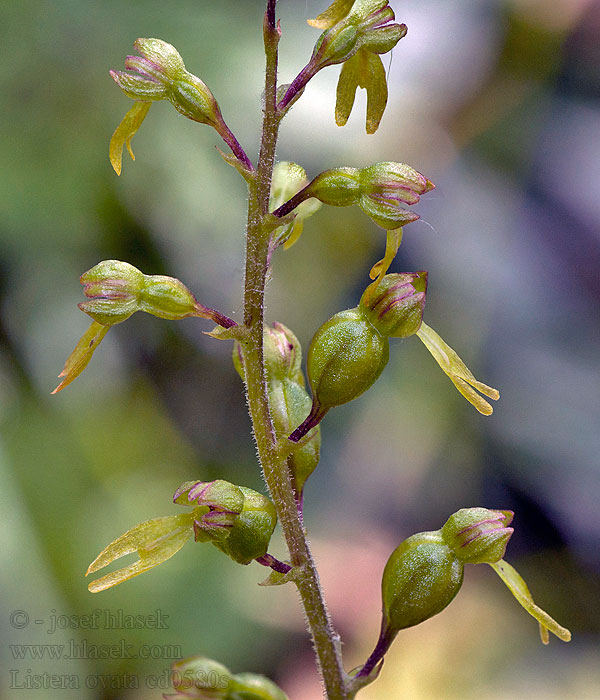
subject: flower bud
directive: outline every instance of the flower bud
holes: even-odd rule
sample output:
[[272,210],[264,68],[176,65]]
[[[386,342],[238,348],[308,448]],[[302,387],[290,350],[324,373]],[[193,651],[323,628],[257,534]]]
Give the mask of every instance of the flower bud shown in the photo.
[[304,380],[301,367],[302,355],[301,345],[294,333],[281,323],[276,322],[270,327],[265,325],[264,336],[264,357],[267,381],[289,379],[303,386]]
[[144,286],[144,275],[135,267],[127,263],[115,260],[107,260],[96,265],[81,276],[80,281],[84,286],[84,293],[91,301],[79,303],[79,308],[99,323],[106,326],[114,325],[127,319],[140,308],[140,300]]
[[244,502],[242,510],[231,528],[227,538],[219,541],[212,541],[214,545],[229,556],[235,561],[242,564],[248,564],[253,560],[265,555],[277,521],[275,507],[269,499],[261,494],[251,489],[240,486],[244,498]]
[[250,673],[242,673],[234,675],[232,689],[226,700],[289,700],[287,695],[274,683],[269,679],[261,675]]
[[389,274],[367,287],[360,300],[359,307],[364,315],[383,337],[408,337],[415,334],[420,329],[424,309],[427,284],[427,272],[421,271],[415,273]]
[[349,206],[357,202],[361,192],[359,184],[359,178],[360,170],[348,167],[343,167],[324,171],[314,178],[307,188],[307,195],[314,197],[323,203],[332,206]]
[[199,656],[193,656],[176,662],[172,664],[171,682],[178,695],[163,695],[163,697],[172,700],[179,698],[202,700],[227,700],[234,685],[233,676],[225,666],[211,659]]
[[380,226],[386,229],[398,228],[419,218],[417,214],[406,209],[403,204],[414,205],[420,200],[420,195],[432,190],[435,186],[429,180],[408,165],[389,162],[383,162],[360,170],[359,176],[361,195],[358,203],[361,209]]
[[419,533],[408,538],[397,547],[389,558],[383,573],[382,590],[384,624],[390,636],[402,629],[416,625],[432,617],[443,610],[451,602],[458,592],[463,582],[463,564],[449,547],[445,543],[439,531]]
[[512,521],[514,515],[512,511],[505,511],[491,510],[484,508],[464,508],[452,514],[440,531],[444,541],[462,562],[475,564],[484,563],[491,564],[499,561],[504,556],[507,544],[514,530],[508,526]]
[[[263,338],[263,351],[267,382],[289,379],[304,386],[304,379],[301,368],[302,352],[300,343],[292,331],[279,322],[275,322],[271,327],[265,324]],[[233,364],[240,377],[244,380],[243,357],[240,343],[236,341],[232,354]]]
[[80,280],[84,287],[84,293],[91,301],[79,303],[79,308],[101,324],[108,326],[117,324],[127,319],[134,313],[141,310],[164,319],[177,320],[190,316],[199,316],[214,318],[214,312],[198,304],[193,294],[178,279],[160,275],[145,275],[129,263],[113,260],[107,260],[98,264],[82,275]]
[[184,482],[176,491],[173,497],[173,503],[188,506],[194,505],[205,506],[237,514],[243,509],[244,497],[240,487],[224,480],[219,479],[210,482],[192,481]]

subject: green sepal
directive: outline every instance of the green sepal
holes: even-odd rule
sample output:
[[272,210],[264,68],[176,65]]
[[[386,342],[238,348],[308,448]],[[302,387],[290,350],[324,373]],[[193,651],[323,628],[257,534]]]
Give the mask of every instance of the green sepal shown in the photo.
[[478,564],[483,563],[492,564],[503,558],[507,544],[514,530],[509,526],[514,516],[512,511],[491,510],[486,508],[462,508],[450,516],[440,531],[446,543],[464,563]]
[[404,338],[409,337],[417,333],[421,325],[425,305],[428,274],[425,270],[414,273],[395,273],[385,275],[367,287],[360,300],[359,307],[364,315],[380,334],[389,338]]
[[335,0],[332,4],[315,18],[307,20],[307,23],[314,28],[323,29],[328,29],[345,18],[351,10],[355,0]]

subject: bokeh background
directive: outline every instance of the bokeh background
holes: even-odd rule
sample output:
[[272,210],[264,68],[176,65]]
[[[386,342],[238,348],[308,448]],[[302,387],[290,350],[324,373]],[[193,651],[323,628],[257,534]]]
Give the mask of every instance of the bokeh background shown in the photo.
[[[535,626],[488,567],[470,567],[461,594],[443,614],[400,635],[377,684],[360,695],[366,700],[591,699],[599,696],[599,513],[600,89],[600,3],[594,0],[390,0],[409,32],[388,59],[390,101],[378,134],[364,134],[364,94],[343,130],[333,124],[336,66],[317,76],[282,127],[278,158],[300,162],[311,176],[333,165],[362,166],[383,160],[409,162],[438,185],[417,207],[423,219],[407,228],[394,271],[430,270],[426,320],[455,348],[478,377],[502,391],[493,418],[484,418],[460,397],[416,338],[394,342],[389,365],[372,391],[325,418],[322,463],[307,485],[306,520],[332,614],[342,636],[349,669],[368,656],[379,632],[379,579],[389,552],[410,533],[438,528],[453,511],[472,504],[513,509],[516,529],[506,556],[527,579],[536,601],[574,632],[572,644],[541,647]],[[310,647],[293,590],[257,587],[267,571],[255,565],[241,568],[210,546],[189,544],[174,558],[152,572],[93,597],[82,574],[105,544],[141,520],[177,512],[170,495],[182,480],[223,478],[261,489],[241,384],[231,366],[229,345],[202,335],[211,326],[202,321],[167,322],[139,314],[110,332],[85,373],[61,395],[50,396],[59,369],[89,322],[79,310],[79,274],[104,258],[126,259],[148,273],[170,274],[183,280],[203,302],[239,319],[243,269],[245,189],[237,174],[220,160],[213,131],[183,119],[166,103],[154,106],[134,142],[137,162],[125,159],[121,179],[109,168],[108,138],[130,104],[108,77],[108,68],[119,68],[137,36],[158,36],[176,45],[189,67],[212,88],[230,125],[254,159],[260,124],[262,2],[258,0],[31,0],[3,3],[0,12],[2,136],[0,143],[0,475],[3,521],[0,533],[2,696],[7,698],[129,700],[157,698],[168,689],[168,666],[177,656],[198,653],[219,659],[234,671],[257,671],[271,676],[296,700],[317,700],[320,694]],[[266,317],[290,325],[306,348],[316,328],[336,311],[355,305],[371,266],[383,254],[384,236],[358,209],[320,209],[294,247],[275,256]],[[306,61],[318,34],[304,23],[324,8],[324,0],[281,0],[281,81],[289,82]],[[107,629],[104,612],[168,616],[162,629]],[[150,645],[152,658],[94,658],[99,645]],[[50,689],[43,673],[77,681],[79,689]],[[98,629],[85,629],[80,617],[100,609]],[[64,644],[65,652],[49,651],[42,644]],[[14,651],[24,643],[39,651]],[[284,556],[277,536],[273,551]]]

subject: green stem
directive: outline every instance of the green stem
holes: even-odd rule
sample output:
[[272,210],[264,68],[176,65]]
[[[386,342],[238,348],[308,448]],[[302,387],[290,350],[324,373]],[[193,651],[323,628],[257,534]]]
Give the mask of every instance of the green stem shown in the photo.
[[263,224],[268,211],[270,190],[280,119],[276,107],[277,67],[279,32],[275,22],[275,0],[268,0],[264,26],[266,65],[264,118],[260,154],[254,180],[249,188],[244,305],[245,338],[242,342],[247,399],[259,457],[265,480],[273,499],[289,551],[292,565],[297,568],[299,575],[296,582],[308,622],[328,700],[349,700],[349,694],[345,686],[345,675],[340,657],[338,639],[328,615],[315,566],[298,509],[287,464],[287,454],[279,449],[271,418],[264,372],[263,347],[264,297],[268,263],[270,230]]

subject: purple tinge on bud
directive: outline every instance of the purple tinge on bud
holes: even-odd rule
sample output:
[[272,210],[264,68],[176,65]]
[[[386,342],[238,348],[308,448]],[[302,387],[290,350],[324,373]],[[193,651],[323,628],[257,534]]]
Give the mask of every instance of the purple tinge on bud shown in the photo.
[[514,530],[509,526],[515,514],[511,511],[490,510],[485,508],[466,508],[458,511],[451,516],[441,530],[442,536],[447,545],[451,548],[459,559],[465,563],[486,563],[491,564],[499,561],[504,556],[507,544]]
[[89,315],[96,321],[107,326],[115,325],[127,319],[140,308],[140,301],[143,288],[144,275],[133,266],[127,263],[115,260],[107,260],[99,263],[83,274],[80,278],[84,293],[89,300],[78,305],[80,309]]
[[390,162],[383,162],[361,169],[359,177],[361,194],[359,202],[360,208],[379,225],[387,229],[397,228],[418,219],[419,215],[406,209],[403,205],[413,205],[419,202],[421,196],[435,188],[434,184],[420,173],[406,164]]
[[217,511],[238,515],[242,510],[244,502],[244,495],[239,487],[229,482],[220,479],[209,482],[186,482],[179,487],[175,493],[173,499],[174,503],[181,505],[208,506],[211,511]]
[[421,325],[425,306],[427,283],[427,271],[420,271],[415,273],[397,273],[386,275],[369,286],[364,292],[360,302],[359,307],[364,315],[381,334],[387,337],[408,337],[417,333]]
[[[132,99],[142,101],[151,101],[164,99],[166,96],[166,87],[164,82],[142,70],[138,67],[134,68],[132,60],[128,66],[128,60],[138,57],[128,57],[126,64],[126,68],[139,71],[140,75],[133,75],[124,71],[119,71],[111,70],[110,74],[113,79],[126,95]],[[144,59],[139,59],[140,65]]]

